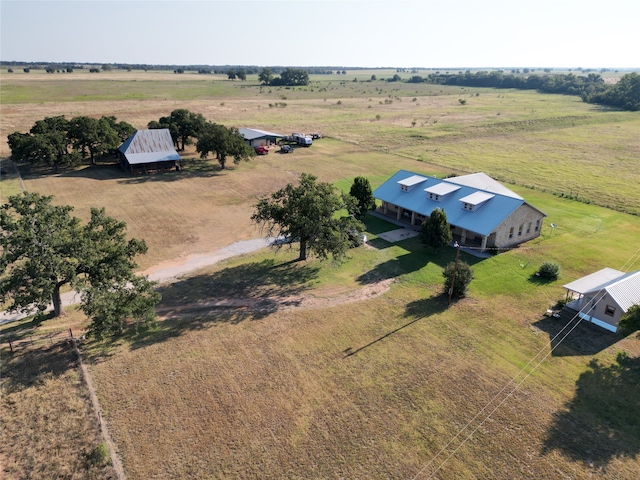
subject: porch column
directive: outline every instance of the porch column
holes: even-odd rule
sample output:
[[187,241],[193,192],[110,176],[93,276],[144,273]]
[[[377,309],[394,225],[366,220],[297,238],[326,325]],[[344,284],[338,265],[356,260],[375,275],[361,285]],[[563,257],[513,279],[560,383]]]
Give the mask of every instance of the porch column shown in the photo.
[[412,211],[411,216],[411,224],[413,227],[414,223],[415,217],[415,212]]
[[396,219],[396,220],[400,221],[401,217],[402,208],[398,206],[397,208]]
[[488,236],[483,236],[482,238],[481,247],[481,251],[484,251],[486,249],[487,241]]
[[385,202],[383,202],[383,211],[384,215],[387,215],[388,213],[388,204],[385,200]]
[[466,240],[466,236],[467,232],[466,229],[461,229],[461,244],[465,244]]

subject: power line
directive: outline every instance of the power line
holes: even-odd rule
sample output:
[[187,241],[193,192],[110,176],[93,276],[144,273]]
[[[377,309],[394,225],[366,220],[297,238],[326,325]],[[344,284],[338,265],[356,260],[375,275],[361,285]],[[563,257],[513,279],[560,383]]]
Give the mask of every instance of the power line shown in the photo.
[[[427,478],[427,480],[431,479],[446,463],[473,435],[518,389],[571,333],[578,327],[582,321],[581,313],[583,309],[593,309],[605,296],[603,293],[600,298],[592,300],[573,316],[569,322],[549,341],[551,348],[542,358],[522,379],[484,418],[440,464],[431,473]],[[415,480],[454,442],[483,412],[487,410],[492,403],[516,380],[547,347],[547,346],[539,350],[537,354],[489,401],[485,405],[463,428],[459,430],[456,434],[411,480]],[[554,346],[553,343],[577,318],[578,320]],[[640,255],[640,249],[631,256]]]

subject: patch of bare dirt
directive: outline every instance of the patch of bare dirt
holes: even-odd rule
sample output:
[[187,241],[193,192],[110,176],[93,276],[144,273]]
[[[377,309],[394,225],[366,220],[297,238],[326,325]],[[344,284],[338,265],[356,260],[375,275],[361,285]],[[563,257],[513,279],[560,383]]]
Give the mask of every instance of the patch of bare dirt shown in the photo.
[[319,297],[303,295],[296,295],[273,298],[212,298],[199,302],[180,306],[164,307],[157,309],[160,320],[185,312],[197,310],[206,310],[224,308],[246,308],[259,311],[270,310],[311,309],[324,308],[367,300],[382,295],[388,291],[394,279],[386,279],[377,282],[368,284],[357,290],[332,297]]

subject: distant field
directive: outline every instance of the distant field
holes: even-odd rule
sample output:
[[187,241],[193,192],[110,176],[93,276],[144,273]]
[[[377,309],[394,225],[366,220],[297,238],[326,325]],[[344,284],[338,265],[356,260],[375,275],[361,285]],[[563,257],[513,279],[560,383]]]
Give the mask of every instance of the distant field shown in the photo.
[[[0,140],[13,131],[27,131],[36,120],[46,116],[113,115],[140,128],[177,108],[186,108],[204,115],[210,120],[238,127],[246,126],[287,133],[294,131],[317,131],[332,138],[359,145],[363,151],[381,151],[462,173],[482,171],[502,181],[534,188],[637,214],[640,210],[640,197],[635,189],[640,182],[640,136],[640,114],[636,112],[619,112],[583,103],[578,97],[540,94],[530,91],[479,89],[380,81],[368,82],[369,72],[345,75],[313,76],[311,85],[301,88],[261,87],[252,76],[245,82],[227,80],[221,76],[137,71],[131,72],[52,74],[2,74],[0,92],[3,119]],[[0,156],[7,156],[9,152],[4,140],[0,145]],[[378,73],[377,78],[391,77],[395,72]]]
[[[155,330],[104,345],[86,345],[104,416],[120,449],[128,478],[414,478],[426,478],[449,454],[453,454],[434,478],[598,478],[634,480],[640,467],[639,368],[640,338],[609,335],[582,326],[553,353],[548,343],[563,323],[542,314],[564,296],[562,284],[603,267],[637,270],[640,217],[593,204],[639,213],[640,114],[599,109],[574,97],[521,92],[366,81],[372,72],[318,78],[305,89],[271,88],[200,75],[144,72],[79,73],[1,76],[1,138],[16,130],[25,131],[37,120],[49,115],[113,115],[140,128],[177,108],[188,108],[215,122],[287,133],[295,131],[319,132],[328,137],[286,156],[274,152],[222,171],[188,151],[183,172],[131,177],[114,166],[100,165],[46,176],[21,168],[26,190],[53,195],[58,203],[75,205],[75,214],[87,219],[90,206],[105,207],[108,214],[126,222],[129,235],[146,240],[150,252],[139,260],[141,270],[191,254],[213,251],[233,242],[262,235],[249,220],[256,200],[309,172],[347,191],[355,176],[365,175],[375,187],[400,168],[431,175],[482,171],[501,180],[547,214],[540,239],[485,261],[463,254],[476,273],[468,298],[448,308],[441,294],[441,268],[455,257],[450,248],[434,255],[413,239],[391,246],[376,236],[390,226],[368,219],[369,246],[354,250],[347,263],[290,263],[296,254],[286,249],[232,259],[162,288],[164,319]],[[547,284],[536,281],[535,270],[545,259],[559,262],[562,278]],[[189,310],[187,304],[221,298],[240,302],[238,307]],[[19,189],[18,179],[8,174],[1,179],[2,197]],[[524,384],[509,398],[495,397],[514,379]],[[48,405],[53,392],[33,389],[28,392]],[[378,282],[391,285],[374,296],[367,289]],[[490,411],[505,399],[490,419],[475,414]],[[249,303],[271,306],[262,310],[241,306]],[[74,378],[67,365],[61,378]],[[3,142],[0,155],[10,153]],[[538,369],[526,376],[548,354]]]

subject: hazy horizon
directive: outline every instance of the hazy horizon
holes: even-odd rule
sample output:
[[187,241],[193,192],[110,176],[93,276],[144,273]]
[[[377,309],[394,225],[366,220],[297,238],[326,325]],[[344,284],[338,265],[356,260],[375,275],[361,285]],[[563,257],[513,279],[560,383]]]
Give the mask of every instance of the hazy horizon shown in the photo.
[[106,0],[64,1],[56,0],[1,0],[0,5],[0,57],[3,61],[69,63],[223,66],[227,65],[368,68],[475,69],[481,68],[638,69],[636,22],[640,15],[640,2],[611,0],[605,4],[591,0],[462,0],[455,2],[440,0],[344,0],[262,0],[208,1],[144,0],[130,1]]

